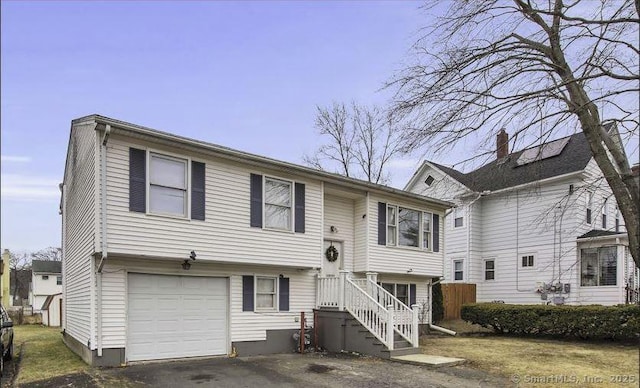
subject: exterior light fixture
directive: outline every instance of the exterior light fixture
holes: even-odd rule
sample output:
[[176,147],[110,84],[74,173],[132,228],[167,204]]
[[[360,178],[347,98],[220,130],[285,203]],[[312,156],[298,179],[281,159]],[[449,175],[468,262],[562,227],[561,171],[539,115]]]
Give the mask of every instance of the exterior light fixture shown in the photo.
[[189,260],[196,260],[196,252],[192,250],[190,253],[189,259],[185,259],[183,263],[181,265],[183,270],[189,270],[191,266],[191,264]]

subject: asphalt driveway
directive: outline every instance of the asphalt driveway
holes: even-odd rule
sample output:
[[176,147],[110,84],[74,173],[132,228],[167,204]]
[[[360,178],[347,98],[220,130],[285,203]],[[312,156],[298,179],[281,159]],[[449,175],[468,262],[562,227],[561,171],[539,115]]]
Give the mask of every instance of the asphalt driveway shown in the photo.
[[508,381],[464,366],[437,368],[404,364],[372,358],[343,355],[307,354],[303,356],[294,354],[241,358],[219,358],[132,365],[125,368],[105,369],[99,372],[103,381],[108,381],[110,385],[168,387],[258,387],[262,388],[275,387],[404,387],[410,388],[421,387],[504,387],[514,385]]

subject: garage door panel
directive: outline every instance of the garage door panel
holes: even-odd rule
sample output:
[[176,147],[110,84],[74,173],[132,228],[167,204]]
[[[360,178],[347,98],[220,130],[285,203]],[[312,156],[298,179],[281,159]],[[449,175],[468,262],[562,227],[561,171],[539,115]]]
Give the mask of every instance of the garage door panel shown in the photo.
[[227,354],[227,314],[228,294],[227,279],[221,278],[173,276],[138,274],[129,274],[127,359],[131,361]]

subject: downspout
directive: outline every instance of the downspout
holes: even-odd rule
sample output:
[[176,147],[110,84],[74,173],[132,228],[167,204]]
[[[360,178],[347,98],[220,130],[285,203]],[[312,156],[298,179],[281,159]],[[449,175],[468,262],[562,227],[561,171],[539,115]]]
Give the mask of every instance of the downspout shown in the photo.
[[431,304],[429,307],[428,319],[428,324],[429,328],[438,331],[454,336],[456,335],[456,332],[436,325],[432,324],[432,311],[433,301],[432,297],[433,297],[432,287],[435,285],[440,283],[444,278],[440,278],[440,279],[434,282],[431,278],[428,289],[428,299]]
[[102,138],[101,147],[101,170],[100,189],[101,219],[101,232],[102,252],[96,275],[97,275],[97,356],[101,358],[103,354],[102,339],[102,272],[107,255],[107,212],[106,189],[107,184],[106,179],[106,160],[107,144],[111,129],[111,125],[107,124]]

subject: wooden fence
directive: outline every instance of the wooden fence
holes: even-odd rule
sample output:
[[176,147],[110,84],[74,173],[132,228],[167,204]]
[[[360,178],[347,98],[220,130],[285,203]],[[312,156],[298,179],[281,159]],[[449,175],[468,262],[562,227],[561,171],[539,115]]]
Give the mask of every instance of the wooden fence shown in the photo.
[[444,320],[457,319],[461,319],[461,308],[463,304],[476,302],[476,284],[456,283],[448,283],[446,284],[442,284],[442,289],[444,309]]

